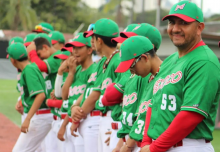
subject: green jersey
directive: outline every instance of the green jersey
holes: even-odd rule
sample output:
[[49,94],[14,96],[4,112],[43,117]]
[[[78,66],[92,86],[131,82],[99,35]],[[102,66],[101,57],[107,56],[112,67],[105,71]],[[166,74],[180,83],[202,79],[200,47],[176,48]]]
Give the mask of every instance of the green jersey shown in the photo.
[[[148,76],[144,78],[141,77],[136,75],[131,75],[131,76],[126,83],[124,88],[123,99],[122,118],[121,122],[122,126],[120,130],[117,133],[118,138],[122,138],[126,136],[125,135],[129,134],[130,131],[137,117],[136,112],[137,109],[141,98],[143,95],[142,93],[148,81],[149,76]],[[123,85],[119,83],[119,84],[116,85],[116,88],[118,88],[118,90],[122,90],[121,88],[119,89],[119,86],[122,86],[123,89]],[[121,78],[124,79],[126,78]]]
[[[22,104],[24,108],[24,113],[28,113],[35,99],[36,94],[45,93],[46,96],[46,87],[44,79],[41,72],[38,67],[35,63],[30,63],[32,64],[28,64],[23,70],[21,74],[20,82],[21,88],[21,94]],[[46,99],[46,97],[39,109],[48,109],[48,108],[45,103]]]
[[98,62],[99,63],[94,63],[94,66],[92,70],[92,73],[91,73],[89,78],[86,84],[86,90],[84,94],[83,95],[82,102],[81,100],[80,107],[82,106],[84,102],[91,93],[93,90],[98,91],[99,91],[99,87],[100,88],[98,83],[96,83],[97,78],[101,78],[102,70],[103,65],[106,59],[106,57],[102,57]]
[[152,106],[151,105],[152,110],[150,123],[148,131],[148,136],[153,139],[157,139],[169,126],[173,120],[180,111],[190,111],[198,113],[204,116],[205,118],[186,138],[196,139],[200,139],[213,140],[212,133],[214,129],[216,115],[218,106],[220,91],[220,65],[218,59],[211,49],[207,45],[203,45],[196,48],[184,56],[180,58],[177,52],[168,57],[162,64],[159,72],[156,77],[153,89]]
[[[136,114],[137,118],[134,123],[129,133],[130,138],[135,140],[138,141],[142,141],[144,132],[145,125],[146,115],[148,108],[151,103],[151,99],[153,94],[153,90],[154,80],[153,80],[148,83],[149,82],[146,82],[146,86],[143,91],[142,94],[139,105],[138,106]],[[147,77],[148,81],[149,81],[149,77],[148,77],[150,74]]]
[[16,88],[19,93],[20,93],[21,89],[20,80],[21,76],[21,72],[18,72],[17,77],[17,83]]
[[[102,67],[102,78],[96,81],[100,81],[102,82],[100,90],[101,94],[98,101],[96,103],[96,108],[102,112],[102,113],[106,113],[107,111],[112,110],[116,107],[114,106],[104,106],[101,101],[104,93],[108,85],[109,85],[113,82],[118,82],[123,75],[126,74],[130,73],[129,71],[125,73],[121,74],[122,73],[116,73],[115,71],[121,61],[120,62],[120,58],[119,53],[116,53],[111,59],[109,63],[108,64],[107,68],[104,70]],[[111,112],[116,112],[115,110]]]
[[81,94],[83,94],[86,88],[86,84],[91,74],[92,69],[93,70],[94,65],[93,63],[90,67],[83,71],[82,72],[82,67],[81,65],[77,67],[73,82],[70,87],[69,89],[68,100],[65,100],[62,105],[61,111],[63,112],[67,112],[70,117],[71,115],[71,106],[74,104]]
[[[44,60],[44,62],[45,62],[47,66],[48,72],[45,77],[45,81],[47,89],[48,93],[47,91],[48,97],[46,98],[51,98],[50,95],[50,94],[54,89],[55,81],[58,70],[61,64],[62,59],[54,59],[54,56],[63,53],[59,50],[57,51],[50,56],[49,58]],[[59,116],[59,110],[60,109],[56,108],[51,107],[51,112],[55,115]]]

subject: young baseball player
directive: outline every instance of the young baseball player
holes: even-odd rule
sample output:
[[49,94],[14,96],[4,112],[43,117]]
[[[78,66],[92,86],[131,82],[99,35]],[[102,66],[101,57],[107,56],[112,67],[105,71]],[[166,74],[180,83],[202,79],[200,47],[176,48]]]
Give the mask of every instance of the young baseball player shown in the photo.
[[[118,90],[119,91],[124,95],[123,98],[123,116],[121,121],[122,123],[122,127],[118,132],[118,136],[119,138],[123,138],[126,143],[122,148],[122,150],[120,146],[122,146],[121,141],[118,144],[118,145],[115,150],[119,150],[124,151],[128,150],[128,147],[131,147],[133,151],[136,151],[137,147],[136,145],[136,141],[130,138],[130,132],[132,127],[136,121],[137,116],[136,111],[138,109],[141,97],[146,87],[147,86],[142,84],[147,84],[151,75],[152,74],[149,74],[143,78],[139,76],[132,74],[130,78],[127,80],[126,78],[122,78],[119,83],[118,83],[114,85],[117,90],[110,88],[110,92],[108,88],[106,91],[103,98],[103,103],[108,104],[108,102],[111,104],[117,100],[115,97],[113,99],[110,94],[113,93],[116,97],[117,95],[115,94],[119,94]],[[129,33],[129,36],[136,35],[138,34],[149,38],[149,39],[154,45],[154,50],[156,51],[159,47],[161,43],[161,37],[160,32],[156,28],[151,25],[146,23],[141,23],[143,24],[138,25],[130,32],[123,32],[119,34],[122,35],[128,35]],[[117,42],[117,41],[121,42],[128,38],[119,37],[112,40]],[[116,72],[123,72],[125,71],[118,70],[117,68]],[[132,71],[132,73],[135,73],[135,71]],[[113,87],[112,85],[108,87]]]
[[44,22],[39,23],[38,25],[36,25],[34,30],[32,30],[32,32],[41,33],[47,33],[47,34],[53,31],[54,31],[54,29],[52,25],[48,23]]
[[58,31],[53,31],[51,32],[47,35],[51,38],[52,42],[52,46],[57,50],[60,50],[64,47],[65,41],[64,35],[60,32]]
[[22,103],[24,108],[24,112],[26,116],[24,121],[21,127],[21,133],[13,149],[13,152],[26,152],[35,151],[40,145],[42,141],[49,131],[51,127],[52,115],[46,111],[49,111],[45,103],[47,93],[45,83],[43,77],[36,64],[32,63],[32,64],[28,61],[28,57],[26,49],[23,44],[18,42],[13,44],[8,47],[9,58],[14,66],[22,71],[20,80],[21,88]]
[[[46,34],[45,33],[41,33],[37,35],[36,36],[34,40],[27,48],[29,53],[29,58],[32,62],[36,63],[42,73],[43,71],[45,76],[45,81],[47,88],[48,94],[49,94],[48,98],[51,98],[52,91],[54,90],[54,86],[57,73],[59,67],[61,62],[61,59],[54,59],[54,55],[62,54],[60,50],[55,50],[52,46],[51,38]],[[56,131],[59,126],[60,123],[58,121],[54,120],[52,124],[52,130],[50,131],[48,135],[45,139],[44,145],[41,147],[46,151],[58,151],[58,147],[57,147],[59,140],[56,140],[58,141],[54,143],[52,139],[56,139]],[[59,108],[51,107],[50,108],[51,113],[55,115],[56,116],[60,117]],[[43,59],[45,60],[40,60]]]
[[[101,87],[92,89],[97,92],[100,92],[99,98],[97,102],[91,103],[91,101],[85,101],[83,105],[82,106],[82,111],[78,113],[86,115],[94,109],[94,106],[104,114],[102,118],[101,116],[101,120],[99,128],[99,151],[110,151],[110,150],[109,146],[105,144],[106,139],[110,136],[105,133],[111,131],[111,122],[113,121],[111,117],[116,118],[119,113],[120,116],[120,109],[121,109],[119,105],[108,107],[103,106],[101,100],[105,90],[108,85],[115,81],[119,81],[116,79],[120,79],[121,75],[114,72],[119,63],[120,58],[117,50],[116,49],[116,44],[111,43],[111,38],[117,37],[119,33],[118,26],[115,22],[109,19],[104,18],[97,21],[96,22],[93,31],[88,31],[86,37],[94,35],[94,42],[97,51],[101,52],[105,55],[107,59],[104,64],[103,68],[102,79],[101,78],[99,83],[96,79],[100,86]],[[72,109],[73,115],[75,115],[74,112],[79,112],[77,111],[79,110],[75,111],[73,107]],[[118,112],[118,107],[120,108]],[[73,116],[74,120],[76,119]],[[85,109],[83,108],[86,107]]]
[[[79,106],[79,103],[76,103],[77,99],[82,97],[81,95],[85,92],[86,88],[86,83],[88,80],[93,70],[94,66],[91,56],[92,56],[91,39],[92,38],[85,38],[83,37],[83,33],[79,33],[73,40],[72,42],[66,44],[67,48],[69,46],[73,47],[73,57],[71,57],[68,61],[67,65],[69,68],[69,73],[62,88],[62,98],[67,101],[66,102],[63,106],[61,110],[62,110],[68,114],[65,119],[62,125],[58,134],[58,138],[61,140],[64,140],[63,136],[67,128],[66,136],[65,141],[66,145],[66,149],[70,149],[69,148],[67,148],[72,146],[74,151],[83,151],[83,145],[84,143],[81,136],[78,134],[76,138],[71,135],[70,129],[71,123],[68,121],[73,122],[70,118],[71,114],[71,107],[73,104]],[[74,68],[74,63],[78,65],[80,66]]]
[[201,34],[204,28],[204,23],[203,14],[200,8],[196,4],[189,1],[181,1],[172,7],[168,15],[163,18],[163,20],[168,19],[168,25],[167,32],[173,44],[177,47],[178,51],[167,58],[162,64],[159,72],[154,80],[153,95],[151,102],[152,104],[148,110],[146,119],[144,136],[142,146],[142,152],[159,152],[163,151],[176,152],[181,152],[185,151],[190,152],[198,151],[203,152],[215,152],[210,142],[213,139],[212,134],[215,124],[215,120],[219,101],[220,85],[220,67],[218,59],[211,49],[202,41]]
[[[23,112],[23,108],[21,100],[21,96],[19,96],[17,102],[15,106],[15,109],[22,115],[21,120],[22,123],[24,119]],[[12,37],[14,38],[10,39],[8,44],[9,46],[14,43],[17,42],[24,43],[23,39],[20,37]],[[17,77],[17,83],[16,88],[19,93],[20,93],[20,89],[21,89],[20,85],[20,81],[21,71],[20,69],[17,69],[18,72]],[[6,58],[10,57],[8,55],[7,54]]]
[[[98,151],[98,137],[100,118],[102,114],[102,113],[96,109],[94,109],[94,110],[90,112],[84,120],[80,121],[79,131],[80,135],[82,135],[84,143],[84,152],[90,152],[92,146],[93,151],[96,152]],[[92,73],[87,81],[86,86],[86,88],[82,98],[77,100],[73,107],[77,105],[80,105],[80,108],[88,97],[94,100],[93,96],[91,94],[91,96],[89,95],[93,92],[93,88],[98,87],[96,86],[100,84],[96,84],[96,79],[101,79],[102,69],[104,62],[106,59],[106,57],[102,57],[100,61],[97,62],[94,66],[92,70]],[[95,50],[94,41],[92,37],[91,42],[91,46],[92,50]],[[72,130],[72,134],[74,135],[75,134]]]

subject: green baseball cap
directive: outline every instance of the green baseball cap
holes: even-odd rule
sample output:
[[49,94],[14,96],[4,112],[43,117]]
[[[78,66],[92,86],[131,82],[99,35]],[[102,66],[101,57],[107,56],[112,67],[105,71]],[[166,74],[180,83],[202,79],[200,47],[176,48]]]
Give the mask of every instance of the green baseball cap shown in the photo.
[[14,37],[9,40],[9,45],[10,45],[16,42],[24,43],[24,41],[22,37]]
[[153,49],[153,45],[149,39],[143,36],[134,36],[125,40],[122,44],[120,48],[120,50],[121,62],[115,71],[115,72],[122,73],[127,71],[131,66],[135,59],[136,58],[145,53]]
[[55,44],[59,42],[60,43],[65,43],[65,39],[63,34],[61,32],[57,31],[53,31],[48,34],[48,35],[51,39],[52,40],[52,44]]
[[35,33],[31,33],[27,35],[26,36],[24,39],[24,44],[26,47],[31,44],[31,43],[34,39],[36,35]]
[[47,41],[51,44],[49,45],[52,45],[52,42],[50,37],[45,33],[40,33],[36,35],[34,39],[42,37],[40,38],[44,38],[48,40]]
[[172,16],[174,16],[180,18],[185,21],[188,22],[198,21],[199,22],[204,22],[203,13],[201,9],[194,3],[189,1],[180,1],[180,2],[172,6],[171,11],[170,9],[169,15],[165,16],[162,20],[165,20]]
[[24,58],[28,56],[27,53],[26,47],[22,44],[24,43],[16,42],[12,44],[7,48],[8,55],[9,53],[9,58],[12,58],[18,60]]
[[120,33],[120,36],[125,38],[129,38],[130,37],[139,35],[142,36],[149,38],[150,41],[152,42],[156,49],[159,49],[160,45],[161,45],[162,37],[158,29],[155,27],[147,23],[141,23],[141,24],[137,26],[130,32],[126,32]]
[[65,47],[74,47],[72,46],[79,47],[86,46],[91,47],[91,37],[85,37],[87,38],[84,37],[82,32],[81,32],[75,36],[72,40],[73,41],[66,44],[65,43]]
[[84,32],[84,37],[88,37],[94,35],[92,34],[96,34],[107,37],[118,37],[119,35],[119,28],[117,24],[117,23],[110,19],[104,18],[97,20],[93,28],[93,30],[88,31]]
[[[122,33],[127,32],[131,32],[137,25],[138,27],[138,24],[131,24],[129,25],[125,28],[123,32],[120,32],[120,36],[121,34]],[[112,38],[111,42],[112,40],[112,43],[121,43],[126,40],[126,38],[119,36],[121,37]]]
[[54,56],[55,59],[60,59],[65,60],[69,57],[71,53],[68,51],[63,51],[62,53]]
[[51,33],[49,32],[54,31],[54,29],[52,25],[48,23],[44,22],[39,23],[41,24],[36,25],[34,30],[32,30],[32,32],[43,33]]

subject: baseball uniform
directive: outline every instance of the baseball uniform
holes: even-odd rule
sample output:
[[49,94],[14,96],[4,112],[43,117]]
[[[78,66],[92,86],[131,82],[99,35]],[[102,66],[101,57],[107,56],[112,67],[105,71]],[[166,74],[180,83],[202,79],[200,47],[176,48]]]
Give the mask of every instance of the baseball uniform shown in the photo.
[[[220,88],[219,87],[220,80],[219,76],[220,72],[220,68],[218,59],[209,47],[205,45],[201,45],[196,48],[186,55],[180,58],[177,52],[167,58],[163,63],[154,83],[152,102],[152,110],[150,124],[148,130],[148,136],[153,139],[157,139],[169,126],[177,114],[181,111],[192,111],[201,114],[206,118],[185,138],[188,139],[205,139],[210,141],[213,139],[212,134],[214,126],[218,105]],[[211,146],[211,143],[198,144],[203,148],[207,145]],[[183,146],[177,149],[186,149],[191,147],[184,147],[184,143]]]
[[[43,138],[46,136],[50,129],[51,128],[52,116],[49,112],[50,112],[45,103],[46,97],[39,109],[33,117],[31,118],[28,131],[25,135],[25,133],[21,133],[13,149],[14,152],[27,152],[34,151],[39,147],[41,143]],[[22,104],[24,108],[24,113],[27,115],[35,99],[35,96],[39,94],[40,93],[45,93],[47,96],[46,91],[47,93],[45,83],[43,77],[36,64],[32,63],[25,66],[25,67],[22,71],[20,80],[21,90]],[[27,53],[25,48],[23,44],[19,43],[15,43],[8,47],[9,57],[17,60],[27,56]]]
[[[87,118],[80,122],[79,131],[79,132],[82,136],[84,141],[84,152],[90,152],[92,146],[94,152],[98,152],[98,137],[100,118],[102,116],[98,115],[95,115],[89,114],[88,113]],[[97,62],[99,63],[95,63],[92,73],[89,78],[86,85],[86,89],[83,95],[83,98],[80,104],[80,106],[82,106],[84,102],[91,93],[96,86],[97,86],[97,82],[96,80],[101,78],[102,70],[103,65],[106,59],[106,57],[102,57],[100,61]],[[96,107],[91,113],[95,112],[97,111]]]

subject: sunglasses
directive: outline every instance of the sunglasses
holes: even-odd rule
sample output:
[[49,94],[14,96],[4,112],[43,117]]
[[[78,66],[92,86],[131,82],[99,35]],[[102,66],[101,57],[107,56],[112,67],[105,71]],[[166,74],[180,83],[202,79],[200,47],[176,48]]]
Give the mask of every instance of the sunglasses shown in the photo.
[[[139,62],[142,56],[141,54],[140,56],[136,58],[135,62],[133,62],[133,63],[130,67],[130,68],[134,68],[137,63],[138,62]],[[148,55],[150,53],[145,53],[143,54]]]

